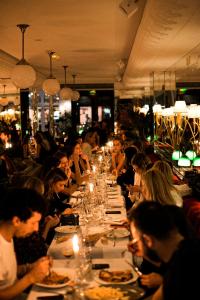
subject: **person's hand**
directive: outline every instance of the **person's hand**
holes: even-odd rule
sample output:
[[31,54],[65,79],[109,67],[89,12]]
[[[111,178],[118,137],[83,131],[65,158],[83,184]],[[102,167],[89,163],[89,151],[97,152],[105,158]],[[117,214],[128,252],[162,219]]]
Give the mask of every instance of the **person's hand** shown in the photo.
[[62,215],[69,215],[74,213],[74,209],[70,208],[66,208],[62,213]]
[[81,152],[81,157],[82,159],[87,161],[88,160],[88,156],[86,154],[82,153]]
[[34,284],[36,282],[40,282],[47,276],[48,276],[51,265],[51,259],[47,256],[41,258],[31,265],[31,268],[28,274],[31,278],[31,280]]
[[58,225],[60,221],[60,217],[58,215],[50,216],[50,215],[45,218],[46,227],[47,225],[49,229],[50,228],[54,227]]
[[143,274],[140,278],[141,283],[143,286],[147,286],[148,288],[152,288],[157,287],[161,285],[163,281],[163,277],[160,274],[156,273],[151,273],[147,275],[145,275]]
[[79,154],[74,153],[72,157],[72,160],[75,162],[79,161]]
[[132,194],[136,192],[140,192],[141,188],[139,185],[133,185],[135,186],[131,185],[129,188],[130,195],[131,194]]
[[114,160],[117,154],[118,153],[113,151],[112,154],[112,159]]
[[100,148],[99,147],[97,144],[96,146],[92,148],[92,152],[95,151],[96,151]]
[[135,256],[142,256],[142,254],[138,246],[138,244],[137,240],[133,239],[135,240],[130,241],[127,246],[128,247],[128,251],[129,251]]
[[116,176],[118,175],[118,173],[117,169],[113,169],[112,172],[113,175]]
[[70,168],[66,168],[65,172],[68,179],[71,177],[72,172]]

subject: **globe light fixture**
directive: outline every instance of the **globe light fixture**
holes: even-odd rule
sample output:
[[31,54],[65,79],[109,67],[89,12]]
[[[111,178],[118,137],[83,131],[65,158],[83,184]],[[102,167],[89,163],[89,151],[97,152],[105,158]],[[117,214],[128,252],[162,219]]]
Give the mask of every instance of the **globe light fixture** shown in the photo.
[[75,79],[77,75],[75,74],[72,75],[73,79],[73,85],[74,89],[73,90],[72,101],[78,101],[80,97],[80,93],[76,90],[75,89]]
[[177,161],[182,157],[182,152],[178,150],[174,150],[176,151],[173,151],[172,156],[172,160]]
[[192,165],[195,167],[200,167],[200,156],[196,156],[193,161]]
[[60,98],[63,100],[71,100],[73,95],[73,93],[72,89],[67,87],[66,80],[66,71],[68,66],[64,65],[66,66],[63,66],[64,70],[65,78],[64,88],[61,89],[60,94]]
[[60,85],[57,79],[53,76],[52,69],[52,57],[55,52],[51,51],[48,52],[48,53],[50,61],[50,72],[49,76],[43,83],[42,87],[44,91],[47,95],[52,96],[59,92],[60,88]]
[[197,156],[195,151],[191,150],[189,150],[186,152],[186,156],[191,160],[192,160]]
[[190,167],[191,163],[190,159],[186,156],[184,154],[178,161],[178,166],[181,167]]
[[32,66],[30,66],[28,62],[25,60],[24,55],[24,36],[26,29],[30,26],[27,24],[18,24],[17,27],[20,28],[22,35],[22,57],[20,61],[17,64],[12,71],[11,78],[12,82],[19,88],[21,89],[25,89],[29,88],[33,86],[36,80],[36,73]]

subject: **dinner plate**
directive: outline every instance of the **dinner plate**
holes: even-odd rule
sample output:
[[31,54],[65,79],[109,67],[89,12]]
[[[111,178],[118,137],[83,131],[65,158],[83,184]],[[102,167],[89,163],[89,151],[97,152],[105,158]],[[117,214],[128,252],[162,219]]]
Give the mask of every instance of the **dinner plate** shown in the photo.
[[77,226],[69,226],[65,225],[67,226],[59,226],[55,228],[55,231],[58,233],[62,233],[69,234],[76,233],[77,231]]
[[[124,285],[129,284],[136,281],[138,279],[138,275],[136,274],[131,270],[130,270],[132,274],[133,277],[129,280],[125,281],[111,282],[113,281],[107,282],[109,281],[104,281],[103,279],[99,278],[99,275],[102,270],[97,272],[96,273],[94,277],[94,280],[98,283],[104,285]],[[108,271],[122,271],[124,270],[114,269],[116,270],[112,269],[114,270],[110,269],[105,270]]]
[[113,238],[124,238],[129,236],[130,234],[130,232],[125,228],[117,228],[113,230],[108,236],[108,237]]
[[103,234],[106,234],[113,230],[110,226],[92,226],[88,228],[87,235]]
[[[136,300],[141,299],[142,296],[144,296],[145,292],[143,288],[132,286],[126,286],[119,284],[115,285],[109,284],[111,285],[104,286],[92,287],[85,289],[84,294],[85,298],[89,300],[94,300],[98,299],[100,300],[111,299],[115,299],[119,300],[126,299]],[[121,292],[120,294],[116,294],[114,290]],[[111,290],[107,290],[110,286]]]
[[54,288],[58,289],[56,288],[61,288],[67,286],[72,280],[71,272],[68,271],[64,268],[52,268],[52,271],[54,271],[58,274],[60,275],[64,275],[69,277],[69,281],[65,282],[66,283],[50,284],[41,283],[39,282],[35,283],[37,286],[46,288],[50,288],[54,289]]

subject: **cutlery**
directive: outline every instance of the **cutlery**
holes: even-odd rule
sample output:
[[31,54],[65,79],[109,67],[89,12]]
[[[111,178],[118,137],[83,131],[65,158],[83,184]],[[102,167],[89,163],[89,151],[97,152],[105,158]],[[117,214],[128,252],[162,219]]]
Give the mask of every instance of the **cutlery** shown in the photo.
[[125,257],[125,253],[129,250],[126,249],[121,252],[121,257],[123,257],[124,258],[126,263],[132,267],[135,272],[136,272],[139,277],[141,277],[143,274],[142,273],[137,266],[136,266],[132,263],[130,263]]
[[136,272],[139,277],[141,277],[143,275],[141,271],[140,271],[138,267],[131,263],[126,259],[125,258],[125,262],[132,267],[135,272]]

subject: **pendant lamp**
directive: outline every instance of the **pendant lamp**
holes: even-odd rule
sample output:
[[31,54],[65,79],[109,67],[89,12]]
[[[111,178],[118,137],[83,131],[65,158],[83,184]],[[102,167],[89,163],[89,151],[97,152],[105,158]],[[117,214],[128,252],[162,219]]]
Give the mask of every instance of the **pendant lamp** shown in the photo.
[[43,83],[42,87],[44,91],[47,95],[52,96],[59,92],[60,88],[60,85],[57,79],[53,76],[52,69],[52,55],[56,52],[50,51],[48,53],[50,61],[50,72],[49,76]]
[[73,90],[72,101],[78,101],[80,97],[80,93],[76,90],[75,89],[75,79],[77,75],[75,74],[72,75],[73,79],[73,85],[74,89]]
[[17,64],[12,71],[11,78],[12,81],[18,88],[23,89],[29,88],[33,86],[35,82],[36,78],[36,73],[32,66],[30,66],[24,57],[24,36],[26,29],[30,26],[27,24],[18,24],[17,27],[21,30],[22,36],[22,57],[20,61]]
[[66,71],[68,66],[65,65],[64,67],[63,65],[65,78],[64,88],[61,89],[60,94],[60,98],[63,100],[70,100],[72,99],[72,95],[73,93],[72,89],[67,87],[66,80]]

